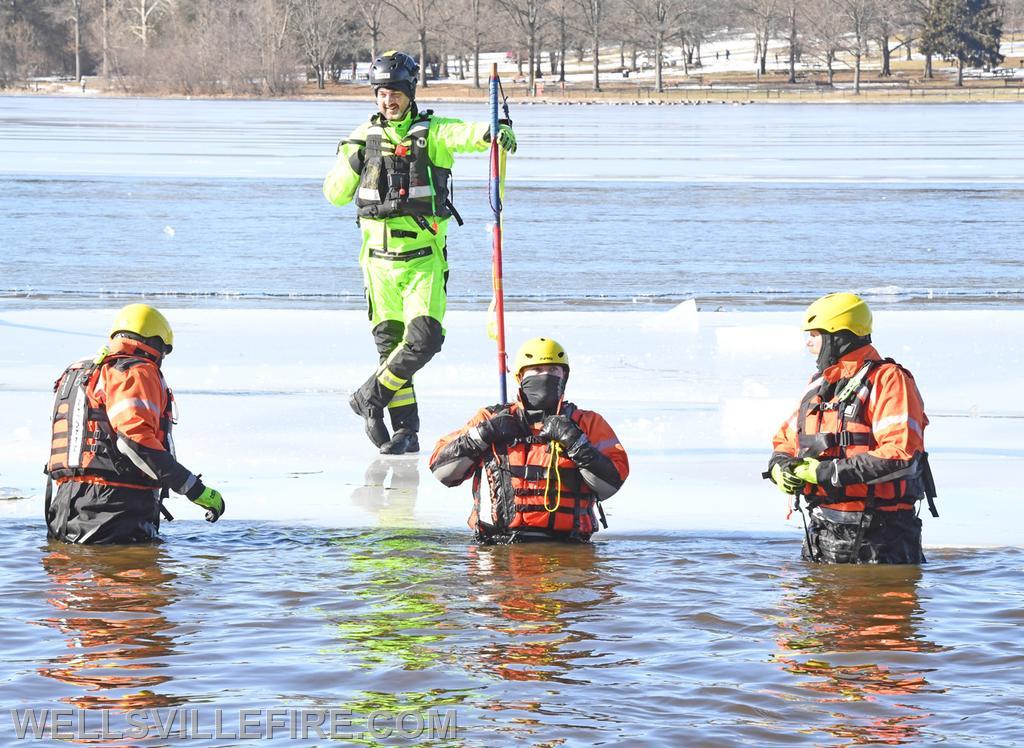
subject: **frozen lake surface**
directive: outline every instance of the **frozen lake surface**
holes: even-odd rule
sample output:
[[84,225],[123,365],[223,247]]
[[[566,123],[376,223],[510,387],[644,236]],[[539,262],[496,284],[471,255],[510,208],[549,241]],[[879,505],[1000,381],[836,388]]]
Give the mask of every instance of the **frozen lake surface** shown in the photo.
[[[506,287],[512,308],[548,308],[554,304],[649,309],[696,297],[703,307],[745,308],[806,303],[825,289],[841,287],[865,292],[876,304],[1019,305],[1024,297],[1024,108],[1013,105],[810,106],[806,105],[666,107],[600,106],[527,106],[511,103],[521,149],[510,162],[506,212]],[[354,208],[335,209],[320,196],[320,183],[333,161],[336,144],[372,112],[370,103],[0,97],[0,304],[68,305],[90,302],[113,304],[142,293],[171,306],[288,304],[319,308],[357,308],[363,304]],[[450,232],[452,307],[479,308],[490,295],[485,157],[465,154],[456,166],[456,202],[468,225]],[[486,117],[483,105],[436,104],[439,113],[471,119]],[[69,261],[90,268],[85,277],[66,273]]]

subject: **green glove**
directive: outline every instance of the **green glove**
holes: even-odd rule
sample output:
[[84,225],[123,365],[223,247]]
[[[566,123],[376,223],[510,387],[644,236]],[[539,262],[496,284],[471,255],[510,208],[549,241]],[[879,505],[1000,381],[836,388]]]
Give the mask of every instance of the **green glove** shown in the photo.
[[225,510],[225,503],[220,492],[207,486],[202,493],[196,498],[192,500],[195,504],[207,509],[205,517],[208,522],[216,522],[223,514]]
[[517,139],[510,125],[500,124],[497,137],[499,146],[504,150],[512,154],[516,153],[517,147]]
[[816,472],[821,461],[811,458],[807,458],[794,466],[792,471],[794,476],[803,481],[813,484],[818,484]]
[[796,476],[791,472],[783,468],[781,464],[775,464],[771,470],[771,476],[780,491],[788,495],[798,492],[803,486],[805,482]]

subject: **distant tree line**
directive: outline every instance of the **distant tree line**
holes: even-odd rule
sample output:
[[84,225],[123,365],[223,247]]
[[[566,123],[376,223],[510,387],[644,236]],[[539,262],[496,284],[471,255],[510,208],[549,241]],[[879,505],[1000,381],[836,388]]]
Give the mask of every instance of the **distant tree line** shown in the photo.
[[359,62],[365,63],[389,47],[408,50],[421,61],[421,86],[427,86],[431,77],[457,77],[482,86],[481,54],[507,52],[532,91],[539,75],[564,81],[567,59],[590,72],[590,86],[598,91],[610,76],[647,64],[654,69],[656,89],[663,90],[665,65],[681,65],[685,73],[702,64],[702,46],[718,39],[751,35],[757,74],[766,74],[770,42],[784,47],[790,82],[797,81],[797,63],[808,62],[826,71],[829,84],[839,66],[852,69],[855,89],[859,91],[862,61],[869,55],[880,60],[880,76],[891,76],[893,57],[916,50],[924,59],[923,76],[931,77],[934,59],[956,62],[960,85],[965,68],[999,66],[1003,30],[1024,30],[1024,0],[0,0],[0,88],[38,76],[99,76],[130,91],[285,95],[304,85],[307,75],[323,88],[330,80],[352,77]]

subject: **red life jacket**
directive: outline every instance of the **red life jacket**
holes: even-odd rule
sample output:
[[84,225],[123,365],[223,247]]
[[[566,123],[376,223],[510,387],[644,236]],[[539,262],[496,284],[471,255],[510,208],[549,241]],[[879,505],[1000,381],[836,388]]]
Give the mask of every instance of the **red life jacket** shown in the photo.
[[[158,366],[154,361],[141,355],[115,353],[106,355],[99,363],[89,358],[71,364],[54,384],[55,397],[53,406],[50,459],[43,471],[54,480],[85,479],[91,482],[146,488],[158,488],[160,484],[135,466],[116,446],[117,437],[108,419],[103,388],[103,373],[106,367],[115,367],[122,372],[136,366]],[[174,453],[170,435],[172,420],[173,397],[170,390],[163,384],[166,405],[160,419],[159,440],[169,452]]]
[[[506,449],[496,448],[487,454],[483,464],[490,486],[493,511],[492,520],[498,532],[521,530],[531,528],[557,534],[562,533],[585,539],[598,530],[595,514],[596,495],[583,479],[577,466],[561,452],[561,448],[550,443],[532,438],[524,442],[517,442]],[[582,427],[579,410],[569,404],[563,412]],[[479,481],[474,479],[474,493],[478,495]]]
[[[896,365],[912,380],[911,373],[891,359],[878,360],[866,360],[851,379],[834,393],[828,401],[823,401],[819,388],[809,390],[801,402],[796,421],[799,457],[847,459],[876,448],[872,425],[867,419],[866,413],[875,375],[883,365]],[[863,483],[841,486],[805,484],[803,492],[808,495],[822,498],[821,502],[843,511],[863,511],[865,500],[881,499],[886,501],[877,508],[885,510],[911,509],[914,501],[924,497],[924,488],[921,478],[916,476],[908,479],[899,479],[869,484]],[[899,501],[906,497],[910,502]]]

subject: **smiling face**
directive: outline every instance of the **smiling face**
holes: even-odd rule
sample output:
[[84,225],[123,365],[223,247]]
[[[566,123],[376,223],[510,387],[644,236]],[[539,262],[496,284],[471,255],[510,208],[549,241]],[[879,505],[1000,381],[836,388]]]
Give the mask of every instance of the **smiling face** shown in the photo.
[[377,89],[376,96],[376,101],[380,112],[387,120],[392,121],[401,120],[404,116],[409,107],[411,102],[408,96],[401,91],[382,87]]

